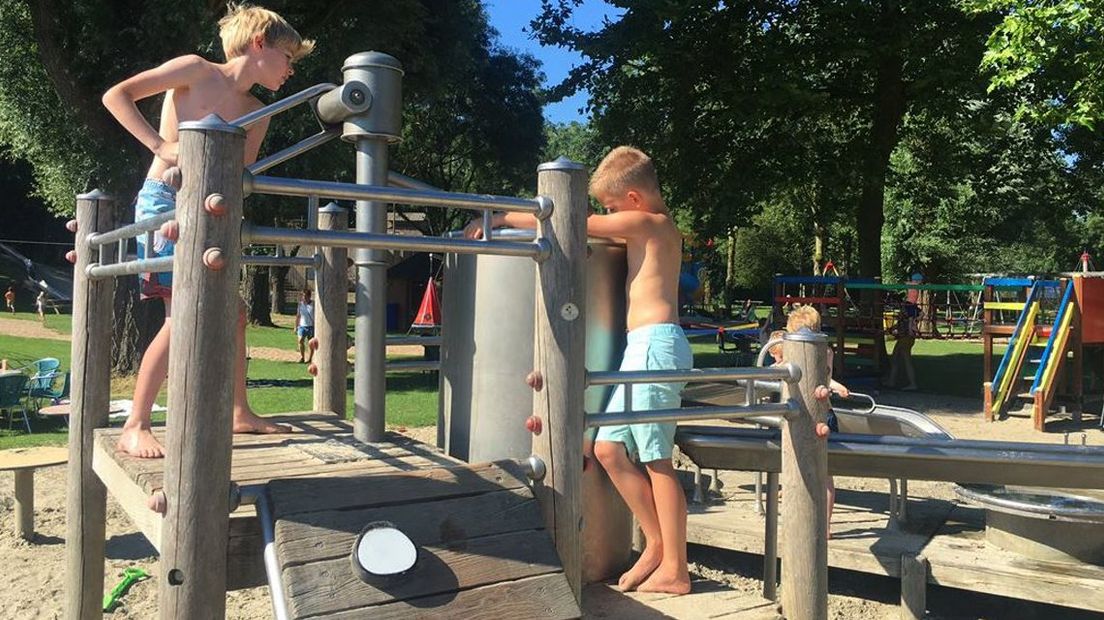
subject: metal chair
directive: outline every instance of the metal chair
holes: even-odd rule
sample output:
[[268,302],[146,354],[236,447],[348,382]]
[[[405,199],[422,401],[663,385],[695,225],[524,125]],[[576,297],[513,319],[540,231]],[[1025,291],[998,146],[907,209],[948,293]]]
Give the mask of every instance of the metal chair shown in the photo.
[[23,398],[29,378],[19,372],[10,374],[0,375],[0,413],[7,411],[9,415],[9,431],[13,427],[16,409],[22,413],[25,426],[28,433],[32,432]]
[[54,391],[52,386],[57,378],[61,376],[59,372],[60,362],[57,358],[42,358],[32,363],[28,368],[34,371],[27,386],[27,396],[31,398],[35,404],[35,411],[43,398],[51,398]]

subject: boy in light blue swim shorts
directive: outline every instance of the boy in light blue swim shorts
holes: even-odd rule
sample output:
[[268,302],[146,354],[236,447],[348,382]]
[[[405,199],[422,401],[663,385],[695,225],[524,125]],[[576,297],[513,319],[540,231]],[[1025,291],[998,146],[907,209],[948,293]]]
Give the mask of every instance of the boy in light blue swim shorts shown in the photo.
[[[148,219],[175,209],[176,189],[160,180],[146,178],[137,197],[135,207],[135,222]],[[162,298],[167,300],[171,298],[172,272],[162,273],[140,273],[140,295],[142,299]],[[139,259],[172,256],[174,252],[175,242],[167,238],[159,231],[154,231],[152,248],[147,247],[147,235],[139,235],[137,255]]]
[[[623,146],[613,149],[597,167],[590,181],[590,193],[607,212],[588,217],[588,235],[624,241],[627,251],[627,313],[628,341],[621,370],[689,369],[692,365],[690,348],[678,323],[678,285],[682,254],[682,236],[664,203],[653,161],[639,149]],[[592,451],[637,519],[645,539],[645,547],[636,563],[619,578],[619,589],[684,594],[691,590],[686,553],[686,499],[671,457],[676,424],[639,424],[599,428]],[[636,385],[633,389],[632,410],[679,408],[681,384]],[[491,225],[536,228],[536,219],[527,213],[494,214]],[[465,235],[472,239],[482,235],[482,218],[475,218],[465,229]],[[624,410],[623,392],[616,392],[606,409],[611,412]]]
[[[693,365],[691,348],[680,325],[666,323],[647,325],[628,332],[626,346],[620,367],[621,371],[690,369]],[[672,458],[676,425],[672,422],[608,426],[599,428],[595,441],[608,441],[623,444],[628,455],[635,457],[638,462],[645,463]],[[676,409],[681,407],[681,393],[684,383],[639,384],[632,387],[631,410],[636,411],[663,409]],[[625,411],[624,384],[615,389],[605,409],[607,413]]]

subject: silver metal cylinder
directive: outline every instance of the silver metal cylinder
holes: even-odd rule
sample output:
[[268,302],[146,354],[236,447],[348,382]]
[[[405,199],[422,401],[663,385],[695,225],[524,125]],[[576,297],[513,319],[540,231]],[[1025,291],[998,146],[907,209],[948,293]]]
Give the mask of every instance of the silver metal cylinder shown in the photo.
[[[534,363],[535,268],[531,261],[513,257],[446,254],[442,292],[442,313],[445,318],[441,339],[440,400],[437,443],[452,455],[472,462],[527,457],[532,450],[532,437],[523,424],[533,410],[533,392],[524,382]],[[586,368],[598,371],[618,368],[625,344],[625,308],[624,285],[627,272],[625,247],[602,240],[591,240],[587,269],[586,332]],[[582,472],[584,541],[583,574],[585,582],[601,580],[624,569],[631,546],[631,516],[601,467],[593,463]],[[603,385],[589,387],[585,393],[585,410],[600,412],[612,388]],[[504,229],[495,231],[495,243],[531,241],[534,231]]]
[[[370,51],[355,54],[346,59],[343,68],[343,78],[346,83],[359,82],[366,86],[371,96],[371,105],[362,113],[345,118],[342,137],[345,141],[355,142],[362,138],[370,138],[390,143],[401,141],[401,102],[403,69],[401,64],[396,58],[380,52]],[[386,185],[386,174],[377,184]]]
[[[386,288],[387,250],[356,249],[354,261],[357,273],[356,292],[354,398],[354,436],[362,442],[375,442],[383,439],[385,430],[386,330]],[[389,170],[387,141],[363,133],[356,143],[356,174],[358,184],[386,185]],[[386,204],[374,201],[356,201],[356,231],[384,234],[386,230]]]

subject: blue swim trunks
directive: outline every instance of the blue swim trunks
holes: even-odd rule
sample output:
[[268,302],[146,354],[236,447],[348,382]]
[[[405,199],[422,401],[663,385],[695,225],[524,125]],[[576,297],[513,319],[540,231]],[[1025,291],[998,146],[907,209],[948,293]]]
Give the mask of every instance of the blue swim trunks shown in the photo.
[[297,326],[297,333],[298,337],[304,338],[313,338],[314,334],[314,326]]
[[[156,179],[146,179],[137,197],[135,207],[135,221],[138,222],[175,209],[176,189]],[[140,294],[142,299],[171,297],[172,273],[140,273]],[[173,256],[175,243],[162,236],[157,230],[153,232],[153,248],[147,248],[147,238],[145,234],[137,236],[138,246],[137,255],[139,259]]]
[[[670,323],[644,326],[627,333],[627,343],[620,370],[683,370],[692,368],[693,360],[690,346],[681,327]],[[611,441],[623,444],[630,457],[635,457],[642,463],[672,458],[676,423],[643,423],[639,424],[599,427],[595,441]],[[677,408],[681,407],[681,392],[685,382],[666,384],[639,384],[632,387],[632,411]],[[624,385],[619,385],[614,391],[605,409],[606,412],[624,412]]]

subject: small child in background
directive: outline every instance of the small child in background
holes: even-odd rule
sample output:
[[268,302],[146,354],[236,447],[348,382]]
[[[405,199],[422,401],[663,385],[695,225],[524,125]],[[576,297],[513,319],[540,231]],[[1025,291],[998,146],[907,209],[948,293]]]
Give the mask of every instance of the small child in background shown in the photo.
[[45,312],[47,301],[47,295],[45,291],[40,291],[36,299],[36,307],[38,315],[42,323],[46,324]]
[[313,314],[314,308],[312,301],[312,291],[306,287],[302,292],[297,307],[295,319],[298,349],[300,356],[299,363],[312,363],[314,349],[309,346],[309,340],[314,337],[314,318]]
[[[780,365],[783,361],[783,348],[781,344],[777,344],[769,349],[769,354],[774,361],[768,365],[772,367]],[[783,338],[786,332],[785,330],[773,330],[768,337],[768,342]]]
[[[821,318],[815,307],[803,305],[790,312],[787,319],[786,331],[792,333],[804,328],[817,332],[821,332]],[[830,346],[827,351],[827,375],[829,379],[829,386],[817,386],[814,396],[818,399],[827,399],[832,391],[843,398],[848,398],[850,394],[848,389],[842,384],[832,379],[834,354]],[[838,421],[833,411],[829,408],[826,423],[817,423],[816,430],[818,437],[827,438],[830,432],[839,432]],[[834,505],[835,491],[833,478],[828,476],[826,482],[827,504],[827,519],[829,526],[827,537],[831,538],[830,524]],[[781,362],[781,351],[777,359]]]
[[4,297],[7,309],[13,314],[15,314],[15,302],[16,294],[14,290],[14,286],[9,286],[5,292]]

